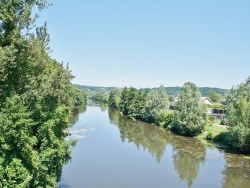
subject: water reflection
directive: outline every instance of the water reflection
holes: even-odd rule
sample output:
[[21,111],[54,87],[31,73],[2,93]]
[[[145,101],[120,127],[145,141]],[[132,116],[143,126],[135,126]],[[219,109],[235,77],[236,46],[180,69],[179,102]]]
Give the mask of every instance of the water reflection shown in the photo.
[[119,187],[123,188],[128,187],[157,187],[161,188],[168,187],[209,187],[242,188],[249,187],[250,181],[250,162],[249,158],[210,146],[205,145],[197,139],[176,135],[159,127],[139,121],[133,121],[125,116],[121,116],[119,111],[113,110],[106,111],[106,106],[96,107],[92,104],[86,112],[80,116],[79,121],[71,129],[72,136],[83,137],[87,138],[94,134],[95,139],[80,139],[75,148],[73,154],[73,160],[65,167],[60,185],[60,188],[75,187]]
[[92,101],[94,100],[88,100],[87,105],[90,106],[95,107],[99,107],[103,113],[104,112],[107,110],[109,109],[107,108],[109,108],[107,103]]
[[227,162],[226,166],[227,166],[225,170],[221,173],[224,175],[224,187],[227,188],[244,188],[249,187],[250,183],[250,160],[245,156],[238,154],[229,153],[225,155],[226,162]]
[[136,145],[138,149],[143,148],[144,150],[148,150],[152,156],[152,157],[156,157],[157,162],[159,163],[164,154],[166,146],[168,143],[165,130],[160,128],[140,121],[136,121],[129,119],[125,116],[121,116],[120,117],[119,112],[112,110],[109,111],[110,123],[119,127],[121,140],[124,142],[127,138],[128,142],[132,142]]
[[188,138],[175,135],[172,136],[176,137],[172,139],[173,149],[173,154],[172,156],[175,170],[178,173],[181,180],[187,180],[188,184],[188,187],[191,187],[194,181],[197,177],[199,172],[201,162],[202,163],[204,163],[205,159],[206,151],[204,144],[197,140],[192,138]]
[[79,118],[79,114],[84,113],[86,110],[86,106],[80,106],[82,107],[75,108],[72,114],[70,119],[69,120],[70,126],[68,127],[72,127],[77,121],[78,123]]
[[118,111],[113,110],[109,110],[110,123],[119,127],[121,140],[124,142],[126,138],[129,142],[133,142],[138,148],[142,148],[149,151],[154,158],[155,156],[158,163],[159,163],[164,155],[166,146],[171,144],[173,148],[173,155],[172,155],[174,167],[179,176],[181,180],[187,180],[189,188],[191,187],[199,172],[200,164],[204,162],[206,154],[206,149],[203,143],[193,138],[185,137],[173,134],[159,127],[139,121],[134,121],[129,119],[125,116],[121,116]]

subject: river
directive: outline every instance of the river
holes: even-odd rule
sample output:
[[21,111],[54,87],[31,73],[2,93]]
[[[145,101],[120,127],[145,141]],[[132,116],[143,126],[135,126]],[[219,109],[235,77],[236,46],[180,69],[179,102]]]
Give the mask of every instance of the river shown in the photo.
[[118,112],[95,106],[88,106],[85,112],[80,114],[77,122],[70,128],[71,138],[79,140],[72,150],[72,159],[68,164],[64,166],[60,183],[58,188],[159,188],[174,187],[206,187],[245,188],[250,186],[250,160],[243,155],[237,154],[213,147],[214,146],[208,146],[193,138],[176,135],[157,126],[139,121],[134,121],[129,119],[125,116],[120,116]]

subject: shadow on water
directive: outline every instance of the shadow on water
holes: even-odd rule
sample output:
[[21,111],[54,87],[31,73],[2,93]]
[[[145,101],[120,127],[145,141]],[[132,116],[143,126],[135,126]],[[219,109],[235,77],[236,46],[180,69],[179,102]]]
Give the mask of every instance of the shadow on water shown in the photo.
[[82,107],[75,108],[72,114],[70,119],[69,120],[69,127],[73,127],[74,126],[77,121],[78,123],[79,117],[80,114],[85,112],[86,110],[86,106],[82,106]]
[[154,158],[155,156],[158,163],[159,163],[165,152],[166,145],[171,145],[173,148],[173,152],[172,157],[175,170],[178,174],[181,180],[187,180],[189,187],[191,187],[193,182],[197,177],[199,170],[200,164],[204,162],[206,154],[206,149],[204,144],[198,140],[192,138],[176,135],[161,128],[151,124],[146,123],[139,121],[130,120],[125,116],[120,116],[119,112],[113,110],[109,110],[110,123],[119,127],[121,140],[124,142],[126,139],[130,142],[132,142],[139,148],[145,149],[149,151]]
[[204,163],[206,154],[206,149],[203,143],[195,139],[191,138],[184,137],[172,134],[172,140],[171,138],[173,149],[173,155],[172,155],[174,167],[179,176],[181,180],[187,180],[188,184],[188,187],[191,187],[194,181],[197,177],[199,172],[200,164]]
[[224,176],[224,187],[229,188],[244,188],[249,187],[250,183],[250,162],[249,158],[246,158],[246,156],[240,154],[232,153],[227,153],[224,157],[226,161],[226,167],[224,171],[222,173]]
[[90,100],[89,99],[87,104],[89,105],[87,106],[98,107],[100,108],[102,112],[106,112],[104,111],[108,110],[108,104],[106,103],[98,102]]
[[165,132],[165,130],[160,128],[156,126],[153,126],[150,124],[139,121],[135,121],[127,118],[127,116],[120,116],[118,111],[111,110],[109,111],[110,123],[117,126],[118,126],[120,132],[120,136],[123,143],[127,138],[128,142],[134,143],[137,146],[138,150],[141,148],[145,150],[148,150],[152,156],[152,157],[156,157],[157,162],[159,163],[165,152],[165,149],[167,145],[168,144],[167,139]]
[[[186,180],[188,183],[188,187],[192,187],[193,183],[197,178],[201,164],[205,164],[206,156],[206,146],[200,141],[194,138],[186,137],[174,134],[159,127],[146,123],[139,121],[135,121],[130,119],[126,116],[121,116],[119,112],[115,110],[109,110],[110,123],[118,127],[120,131],[120,136],[123,143],[127,138],[128,142],[132,142],[136,145],[138,149],[142,148],[149,151],[153,157],[155,157],[157,162],[160,162],[164,154],[166,146],[168,145],[172,146],[173,150],[172,157],[175,170],[178,174],[181,180]],[[221,156],[223,156],[225,160],[225,169],[221,173],[223,177],[223,187],[228,188],[235,187],[244,188],[249,186],[250,182],[250,160],[243,155],[225,150],[217,149]]]

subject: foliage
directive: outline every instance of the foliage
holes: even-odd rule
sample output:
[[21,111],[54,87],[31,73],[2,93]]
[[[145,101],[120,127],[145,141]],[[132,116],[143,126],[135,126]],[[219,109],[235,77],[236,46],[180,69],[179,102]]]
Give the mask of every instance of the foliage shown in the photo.
[[120,100],[116,99],[119,101],[120,101],[119,108],[121,112],[125,115],[129,115],[130,118],[141,119],[142,119],[142,109],[144,106],[145,98],[147,94],[141,90],[139,92],[134,88],[130,88],[129,90],[125,87],[122,91],[120,96]]
[[245,152],[249,152],[250,150],[250,76],[245,82],[241,84],[236,87],[231,89],[228,93],[226,97],[226,108],[227,112],[225,117],[224,122],[229,127],[228,144],[232,146],[233,148],[238,149]]
[[174,95],[169,95],[169,102],[172,103],[173,102],[175,98]]
[[49,57],[49,50],[48,46],[49,38],[47,31],[46,25],[37,28],[35,33],[32,28],[35,24],[37,16],[32,11],[38,8],[40,10],[48,6],[47,0],[38,0],[8,1],[0,0],[0,99],[0,165],[0,187],[56,187],[61,175],[62,166],[70,159],[70,147],[74,142],[66,142],[65,137],[69,134],[65,131],[69,124],[69,118],[73,110],[78,106],[86,104],[86,94],[71,84],[72,76],[68,66],[64,67],[63,63],[59,63]]
[[77,88],[73,86],[75,91],[75,96],[76,94],[74,106],[80,107],[82,106],[86,106],[87,98],[86,92]]
[[173,122],[174,116],[174,112],[167,110],[161,110],[158,114],[157,119],[156,117],[156,121],[155,123],[160,126],[164,128],[168,128],[171,124]]
[[109,97],[109,102],[108,100],[109,106],[109,107],[114,108],[119,108],[119,106],[121,101],[120,96],[120,92],[117,88],[116,90],[111,91]]
[[157,117],[159,117],[162,110],[168,110],[169,108],[169,104],[168,97],[163,86],[159,86],[161,87],[157,90],[152,91],[148,94],[146,99],[145,104],[143,111],[143,118],[146,122],[150,122],[151,123],[156,121],[156,119],[160,119]]
[[133,119],[139,119],[151,123],[155,123],[164,127],[166,127],[172,122],[173,114],[169,112],[169,102],[168,97],[163,86],[162,85],[159,89],[151,91],[151,92],[140,90],[139,91],[134,88],[127,89],[126,87],[120,92],[117,90],[111,91],[109,99],[109,107],[119,109],[123,114],[128,116]]
[[214,92],[220,95],[220,96],[224,96],[225,94],[228,90],[226,89],[218,88],[204,87],[200,87],[198,88],[201,93],[202,96],[208,96],[213,92]]
[[[75,85],[80,89],[81,89],[85,91],[91,96],[96,94],[97,93],[101,93],[99,92],[105,91],[109,93],[117,88],[113,87],[105,87],[91,86],[79,85]],[[210,93],[214,91],[223,97],[226,92],[228,90],[219,88],[203,87],[199,87],[200,93],[201,91],[202,96],[209,96]],[[166,92],[170,97],[170,101],[172,97],[170,96],[178,96],[181,90],[181,87],[164,87],[166,91]],[[141,89],[144,93],[146,91],[150,92],[149,91],[157,90],[157,88],[143,88]]]
[[224,109],[224,106],[221,104],[215,104],[211,105],[207,104],[205,105],[209,108],[216,109]]
[[215,123],[217,118],[215,117],[217,116],[209,115],[208,117],[208,121],[210,125],[214,124]]
[[93,95],[97,93],[99,93],[103,91],[110,93],[110,92],[115,90],[118,88],[112,87],[104,87],[94,86],[90,86],[80,85],[76,84],[75,86],[80,89],[85,91],[86,92],[91,95]]
[[91,96],[91,99],[96,102],[104,103],[108,103],[109,101],[109,93],[104,90],[99,93],[95,93],[95,94]]
[[122,91],[121,96],[121,100],[119,106],[120,111],[125,115],[128,115],[129,99],[128,96],[129,98],[128,94],[129,95],[128,89],[125,87]]
[[200,134],[204,129],[204,127],[207,123],[206,111],[204,106],[200,101],[200,97],[201,95],[198,89],[195,85],[195,84],[187,82],[188,83],[185,83],[181,91],[180,95],[179,100],[176,105],[175,115],[173,124],[172,129],[178,133],[184,135],[190,136],[194,136]]
[[217,93],[214,91],[210,93],[209,98],[214,102],[220,102],[221,100],[221,96]]
[[206,140],[212,140],[213,138],[213,134],[210,132],[208,132],[206,136]]
[[134,88],[131,88],[129,92],[129,99],[128,114],[130,118],[140,119],[144,118],[142,117],[142,113],[144,106],[145,102],[147,93],[143,93],[141,89],[138,93]]

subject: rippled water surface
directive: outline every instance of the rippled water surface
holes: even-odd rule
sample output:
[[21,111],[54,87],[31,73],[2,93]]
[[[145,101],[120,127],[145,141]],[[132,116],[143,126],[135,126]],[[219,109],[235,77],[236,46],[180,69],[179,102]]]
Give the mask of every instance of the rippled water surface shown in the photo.
[[186,187],[206,187],[247,188],[250,184],[250,160],[242,155],[230,153],[224,151],[213,147],[206,146],[197,139],[179,136],[153,125],[138,121],[129,120],[126,116],[120,116],[117,111],[111,111],[95,106],[88,106],[86,112],[79,115],[79,119],[71,129],[72,137],[78,141],[72,153],[72,160],[64,167],[59,188],[147,188]]

